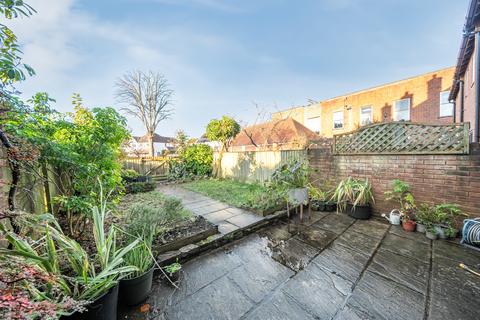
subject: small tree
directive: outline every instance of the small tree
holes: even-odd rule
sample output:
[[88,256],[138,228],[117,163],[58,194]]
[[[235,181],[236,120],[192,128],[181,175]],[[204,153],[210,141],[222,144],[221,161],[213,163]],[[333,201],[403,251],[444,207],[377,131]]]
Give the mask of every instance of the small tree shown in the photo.
[[116,82],[117,91],[116,96],[117,100],[125,105],[120,109],[127,114],[138,118],[142,123],[146,130],[149,142],[149,154],[154,157],[154,148],[153,139],[156,129],[161,121],[169,118],[172,114],[171,101],[174,92],[169,87],[168,81],[162,74],[151,72],[145,73],[141,71],[134,71],[126,74]]
[[185,131],[180,129],[180,130],[177,131],[175,135],[175,145],[177,154],[182,155],[189,143],[189,138]]
[[221,148],[214,167],[214,176],[218,177],[221,171],[221,163],[223,156],[223,154],[233,139],[240,131],[240,126],[234,119],[224,115],[221,119],[215,119],[211,120],[207,126],[206,131],[206,135],[209,140],[213,141],[217,141],[221,142]]

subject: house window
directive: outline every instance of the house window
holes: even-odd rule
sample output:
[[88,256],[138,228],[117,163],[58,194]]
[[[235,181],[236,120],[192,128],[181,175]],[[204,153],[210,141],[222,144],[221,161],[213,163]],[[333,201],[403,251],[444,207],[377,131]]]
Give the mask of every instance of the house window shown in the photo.
[[397,121],[409,121],[410,119],[410,100],[408,97],[407,99],[403,99],[395,101],[394,104],[394,120]]
[[321,129],[321,121],[320,117],[311,117],[313,118],[308,118],[306,121],[306,127],[315,132],[318,134],[320,133]]
[[343,111],[338,111],[333,113],[333,128],[336,129],[342,129],[344,125],[344,115]]
[[360,111],[360,123],[362,126],[370,124],[373,122],[373,111],[371,106],[364,106],[366,107],[362,107]]
[[453,116],[453,103],[450,103],[449,100],[450,91],[444,91],[440,93],[440,117],[444,117]]

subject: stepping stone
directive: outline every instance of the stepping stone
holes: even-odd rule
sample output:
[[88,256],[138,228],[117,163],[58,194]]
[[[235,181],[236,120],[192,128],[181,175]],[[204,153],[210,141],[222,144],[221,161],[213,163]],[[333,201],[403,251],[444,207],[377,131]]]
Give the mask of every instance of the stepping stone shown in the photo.
[[318,255],[319,250],[309,245],[294,238],[292,238],[280,244],[272,249],[272,258],[282,264],[288,267],[294,271],[298,271],[304,268],[312,259],[317,253]]
[[385,250],[408,257],[416,259],[425,263],[429,263],[430,259],[430,244],[428,244],[395,235],[396,234],[389,233],[381,244],[379,250],[380,251],[385,251]]
[[353,228],[355,224],[348,229],[336,239],[334,243],[337,244],[348,247],[358,252],[368,256],[371,256],[379,244],[380,240],[376,238],[370,237],[361,233],[356,232]]
[[470,297],[456,296],[454,292],[450,293],[446,296],[439,294],[436,292],[432,292],[430,296],[431,300],[429,308],[429,315],[428,319],[437,320],[470,320],[479,318],[479,311],[478,307],[480,304],[480,300],[478,296],[474,297]]
[[244,315],[253,306],[251,301],[241,292],[233,282],[226,277],[223,277],[203,288],[194,294],[187,297],[172,308],[169,308],[166,313],[168,319],[173,320],[177,319],[181,320],[190,319],[212,319],[216,318],[227,319],[238,319]]
[[341,307],[352,288],[353,284],[324,269],[309,265],[306,269],[300,272],[286,284],[282,291],[286,295],[292,298],[298,303],[302,305],[309,313],[313,313],[318,319],[331,319]]
[[332,213],[312,225],[312,226],[316,227],[339,234],[343,233],[355,220],[345,214],[339,213]]
[[458,263],[463,263],[475,269],[480,270],[480,251],[477,251],[459,244],[448,241],[442,241],[433,241],[433,260],[438,257],[442,257],[450,259]]
[[271,291],[295,274],[293,271],[269,258],[270,259],[264,259],[260,258],[250,262],[232,271],[228,276],[242,291],[246,295],[252,300],[258,303]]
[[357,285],[347,302],[347,309],[343,311],[347,313],[353,313],[358,317],[345,318],[348,319],[375,319],[406,320],[423,319],[424,313],[425,296],[424,295],[397,283],[367,271]]
[[222,221],[218,223],[218,232],[222,234],[225,234],[233,232],[241,228],[239,228],[239,227],[230,223],[225,221]]
[[426,237],[424,233],[416,232],[408,232],[404,230],[401,226],[396,226],[392,225],[389,231],[390,233],[419,242],[426,243],[424,244],[429,244],[430,240]]
[[294,300],[290,298],[281,292],[276,292],[270,300],[265,301],[256,309],[250,314],[246,316],[246,319],[257,320],[277,320],[281,319],[298,320],[314,320],[318,318],[308,313]]
[[282,242],[287,240],[291,238],[293,234],[289,232],[289,226],[285,224],[277,224],[277,225],[261,230],[258,233],[259,237],[266,238],[267,240],[271,245],[271,247],[275,247],[276,246]]
[[303,226],[299,231],[299,232],[294,238],[298,239],[318,249],[322,250],[331,243],[338,234],[329,231],[314,227]]
[[347,280],[353,283],[355,283],[368,262],[368,256],[362,254],[348,247],[344,247],[335,243],[333,245],[320,253],[312,262],[318,266]]
[[415,259],[408,258],[388,251],[379,251],[374,257],[372,263],[367,270],[377,273],[396,282],[404,285],[420,293],[426,293],[429,269],[429,264],[421,262]]
[[[453,260],[443,257],[437,256],[433,258],[433,264],[431,282],[431,291],[437,293],[436,297],[440,296],[444,298],[455,297],[459,300],[468,301],[479,306],[480,304],[480,277],[477,276],[460,268],[459,265],[460,261]],[[475,270],[479,270],[475,265],[470,265]],[[476,263],[480,263],[479,259]]]
[[214,224],[216,224],[222,221],[224,221],[236,215],[236,214],[229,211],[226,210],[228,209],[223,209],[225,210],[222,210],[210,213],[203,216],[206,219],[210,222]]
[[348,229],[360,233],[369,237],[375,238],[379,240],[383,238],[384,234],[388,231],[389,225],[387,224],[372,220],[356,220],[354,224]]
[[241,228],[247,227],[263,219],[262,218],[262,217],[257,216],[257,215],[245,213],[241,213],[243,214],[239,214],[227,219],[226,221],[237,226]]

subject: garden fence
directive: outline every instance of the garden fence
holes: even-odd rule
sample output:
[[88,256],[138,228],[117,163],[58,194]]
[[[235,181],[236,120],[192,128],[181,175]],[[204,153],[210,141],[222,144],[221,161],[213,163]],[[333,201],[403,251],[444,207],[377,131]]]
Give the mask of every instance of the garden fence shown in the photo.
[[123,160],[123,169],[131,169],[142,175],[146,175],[163,176],[168,174],[168,161],[173,158],[169,157],[150,157],[142,158],[128,157]]
[[334,154],[340,154],[344,155],[353,154],[469,154],[469,124],[465,123],[441,125],[402,122],[388,122],[375,124],[363,127],[350,133],[340,134],[334,136]]
[[[239,152],[226,152],[223,154],[220,173],[223,178],[233,178],[240,181],[249,182],[264,182],[269,180],[276,168],[290,161],[297,160],[307,160],[307,150],[282,150],[280,151],[261,151]],[[218,159],[219,153],[214,154],[215,159]],[[218,161],[214,161],[215,165]]]

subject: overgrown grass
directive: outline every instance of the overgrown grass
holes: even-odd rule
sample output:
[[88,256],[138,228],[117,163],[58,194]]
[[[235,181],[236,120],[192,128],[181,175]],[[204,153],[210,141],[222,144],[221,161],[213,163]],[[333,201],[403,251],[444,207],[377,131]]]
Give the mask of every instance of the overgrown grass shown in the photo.
[[[193,214],[188,210],[183,207],[180,199],[173,197],[167,196],[157,191],[133,194],[127,194],[118,205],[116,210],[119,218],[125,223],[129,224],[129,228],[133,224],[154,224],[161,225],[163,230],[168,229],[174,225],[174,224],[194,218]],[[138,221],[147,219],[151,221]]]
[[250,208],[256,210],[264,211],[278,207],[284,202],[283,199],[277,191],[257,183],[244,183],[228,179],[217,180],[219,179],[206,179],[204,180],[198,180],[184,184],[183,185],[186,189],[200,193],[233,206],[238,207]]

